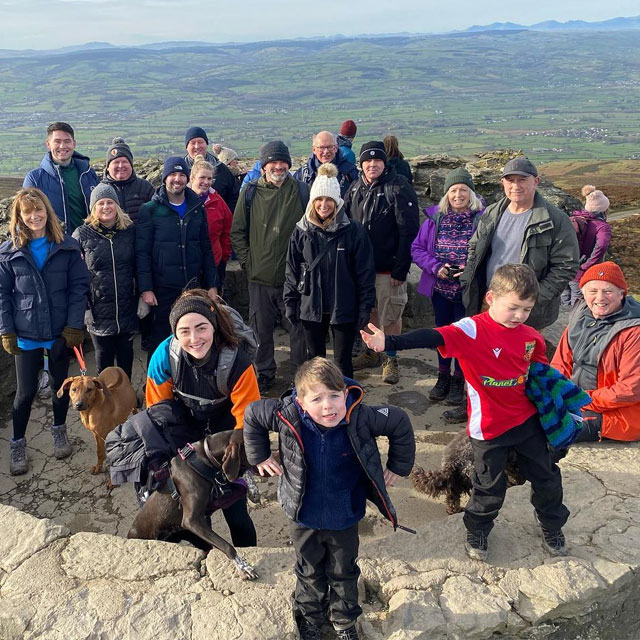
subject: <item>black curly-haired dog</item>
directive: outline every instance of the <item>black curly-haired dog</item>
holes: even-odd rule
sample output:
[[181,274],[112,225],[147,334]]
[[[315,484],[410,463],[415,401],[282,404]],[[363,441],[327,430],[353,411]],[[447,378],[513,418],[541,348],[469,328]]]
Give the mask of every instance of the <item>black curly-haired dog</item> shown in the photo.
[[[420,467],[415,467],[410,475],[411,482],[416,490],[435,498],[445,493],[446,510],[449,515],[463,511],[460,502],[462,494],[470,494],[472,487],[473,461],[473,453],[470,440],[466,432],[462,431],[456,435],[446,447],[444,452],[440,469],[433,471],[426,471]],[[506,471],[508,487],[524,484],[526,480],[520,473],[516,464],[516,453],[510,450]]]

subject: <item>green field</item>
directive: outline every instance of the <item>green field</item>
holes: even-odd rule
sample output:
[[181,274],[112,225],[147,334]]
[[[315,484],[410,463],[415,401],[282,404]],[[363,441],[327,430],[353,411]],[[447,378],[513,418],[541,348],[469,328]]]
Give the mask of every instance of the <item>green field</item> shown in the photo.
[[353,118],[359,125],[356,147],[368,139],[396,133],[407,156],[443,152],[465,155],[501,147],[521,148],[537,161],[583,159],[614,159],[640,156],[640,30],[602,34],[518,32],[496,32],[437,36],[281,42],[156,51],[141,49],[112,49],[69,54],[0,59],[0,173],[20,175],[38,163],[44,150],[44,128],[55,119],[70,121],[77,130],[78,150],[100,159],[114,135],[124,135],[137,156],[162,156],[183,150],[183,133],[190,124],[206,127],[212,140],[223,140],[242,155],[255,156],[264,140],[283,138],[298,156],[308,152],[312,132],[325,128],[336,130],[344,119]]

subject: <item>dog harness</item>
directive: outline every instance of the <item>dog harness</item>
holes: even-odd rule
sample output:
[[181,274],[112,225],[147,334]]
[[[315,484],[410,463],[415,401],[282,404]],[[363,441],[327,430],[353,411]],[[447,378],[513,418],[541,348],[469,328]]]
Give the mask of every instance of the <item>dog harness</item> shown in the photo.
[[[210,500],[214,501],[232,493],[232,487],[225,475],[221,465],[217,468],[197,456],[195,449],[192,443],[187,443],[182,449],[178,449],[178,454],[182,460],[186,462],[195,472],[212,485]],[[208,460],[213,462],[219,464],[210,451],[205,438],[204,447]]]

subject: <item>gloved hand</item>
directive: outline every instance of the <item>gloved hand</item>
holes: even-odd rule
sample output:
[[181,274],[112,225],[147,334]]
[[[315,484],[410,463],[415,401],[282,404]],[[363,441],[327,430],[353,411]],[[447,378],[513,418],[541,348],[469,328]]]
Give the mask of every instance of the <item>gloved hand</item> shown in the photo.
[[2,342],[2,346],[6,352],[12,355],[20,355],[22,352],[18,345],[17,338],[17,334],[13,333],[1,335]]
[[299,317],[298,316],[297,310],[293,309],[287,308],[285,312],[286,317],[292,325],[297,325],[300,321]]
[[83,341],[85,336],[84,329],[79,329],[65,326],[63,330],[61,335],[64,339],[67,348],[71,348],[75,346],[80,346]]
[[144,301],[142,297],[140,297],[138,302],[137,311],[137,318],[141,319],[145,318],[150,312],[150,306]]
[[370,320],[370,312],[361,310],[358,315],[357,323],[356,328],[358,332],[366,327]]

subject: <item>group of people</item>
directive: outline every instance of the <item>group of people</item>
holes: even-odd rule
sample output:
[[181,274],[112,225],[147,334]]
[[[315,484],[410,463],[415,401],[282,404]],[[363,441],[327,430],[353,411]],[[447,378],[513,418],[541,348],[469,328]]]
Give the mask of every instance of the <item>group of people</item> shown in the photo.
[[[158,190],[134,174],[132,149],[119,137],[109,147],[102,181],[77,150],[72,127],[56,122],[47,130],[47,152],[39,168],[29,172],[11,207],[10,239],[0,246],[0,332],[3,348],[15,357],[17,388],[13,409],[10,473],[27,473],[26,432],[43,357],[47,353],[52,390],[58,391],[69,369],[69,348],[83,344],[85,326],[94,344],[98,371],[116,363],[131,377],[134,334],[140,329],[148,350],[146,408],[113,432],[110,445],[120,458],[115,473],[142,486],[162,486],[169,478],[168,462],[177,450],[209,433],[233,429],[232,444],[244,443],[248,459],[262,475],[281,475],[280,499],[290,520],[297,561],[294,606],[302,638],[318,638],[327,615],[342,640],[357,639],[357,524],[370,497],[394,526],[399,524],[386,488],[411,471],[416,450],[408,415],[394,407],[366,407],[362,387],[352,380],[354,370],[381,365],[385,383],[399,382],[398,349],[438,348],[438,378],[429,398],[452,405],[444,419],[467,422],[474,453],[473,491],[465,515],[467,553],[476,560],[487,558],[489,533],[505,496],[504,468],[510,448],[517,452],[520,469],[532,484],[532,498],[546,549],[557,556],[566,553],[562,528],[570,513],[563,503],[560,471],[549,453],[536,408],[525,392],[530,363],[546,363],[545,343],[538,331],[556,321],[563,292],[576,307],[551,364],[589,395],[578,440],[640,440],[639,305],[628,293],[625,278],[617,264],[602,261],[608,199],[595,188],[588,190],[585,210],[573,216],[605,223],[597,228],[577,224],[538,194],[538,169],[525,156],[509,160],[502,173],[503,198],[486,208],[467,169],[456,168],[445,177],[442,201],[427,210],[421,227],[411,173],[394,136],[361,145],[356,168],[352,146],[357,124],[348,119],[337,136],[326,130],[314,135],[309,160],[293,174],[290,151],[281,140],[264,143],[255,168],[259,176],[241,185],[241,174],[224,164],[238,159],[228,147],[211,154],[206,130],[190,126],[185,136],[186,155],[166,158]],[[400,335],[412,260],[423,270],[418,292],[432,299],[436,327]],[[295,376],[294,387],[279,400],[261,400],[275,379],[274,328],[278,322],[288,331]],[[232,249],[247,277],[250,327],[219,299]],[[221,507],[236,546],[256,545],[257,536],[247,509],[247,484]],[[52,434],[56,458],[72,454],[65,427],[69,395],[54,396]],[[379,434],[389,437],[389,456],[384,470],[374,441]],[[280,433],[280,462],[270,452],[268,431]],[[326,335],[332,332],[335,364],[326,359]],[[353,358],[355,337],[363,339],[366,348]]]

